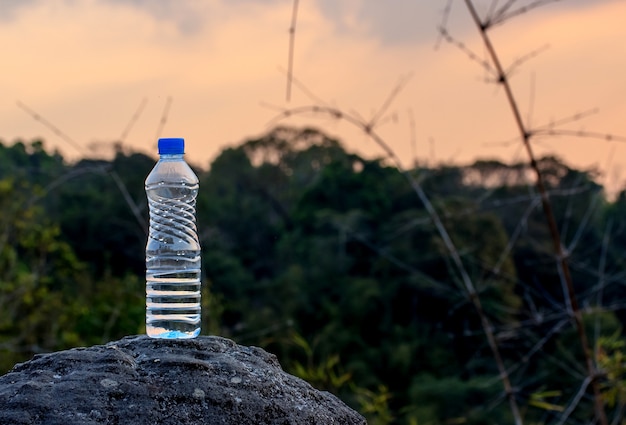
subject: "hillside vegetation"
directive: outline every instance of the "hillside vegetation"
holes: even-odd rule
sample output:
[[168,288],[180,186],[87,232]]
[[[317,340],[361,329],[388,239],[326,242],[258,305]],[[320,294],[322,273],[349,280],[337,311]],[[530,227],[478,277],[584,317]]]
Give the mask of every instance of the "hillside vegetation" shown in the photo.
[[[262,137],[225,150],[207,167],[194,163],[193,153],[186,156],[201,180],[197,214],[203,261],[203,333],[225,336],[245,345],[258,345],[277,355],[284,369],[336,394],[367,416],[371,424],[453,424],[512,423],[503,388],[477,312],[427,211],[403,175],[383,160],[366,159],[345,150],[341,143],[314,129],[279,127]],[[2,372],[38,353],[100,343],[145,331],[144,254],[148,217],[143,181],[157,159],[119,149],[113,160],[84,159],[71,165],[39,142],[0,144],[0,367]],[[421,184],[455,245],[490,322],[526,423],[554,423],[567,414],[568,423],[587,423],[593,416],[583,357],[554,258],[552,243],[527,165],[482,161],[466,166],[417,167],[409,171]],[[619,423],[626,398],[623,327],[626,317],[625,305],[626,193],[609,202],[594,172],[572,169],[556,157],[539,160],[570,264],[572,276],[596,362],[606,410]]]

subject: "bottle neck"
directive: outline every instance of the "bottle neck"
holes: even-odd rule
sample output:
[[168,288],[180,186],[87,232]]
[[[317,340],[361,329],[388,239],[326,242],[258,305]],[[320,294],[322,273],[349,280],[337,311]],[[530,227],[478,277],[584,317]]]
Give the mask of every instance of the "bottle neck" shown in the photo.
[[179,160],[183,159],[184,155],[184,153],[180,153],[182,154],[160,154],[160,160]]

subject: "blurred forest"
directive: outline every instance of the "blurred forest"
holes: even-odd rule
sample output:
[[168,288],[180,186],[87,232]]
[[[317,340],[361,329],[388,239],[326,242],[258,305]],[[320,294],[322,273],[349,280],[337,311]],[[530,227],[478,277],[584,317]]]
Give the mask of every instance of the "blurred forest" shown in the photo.
[[[340,142],[312,128],[277,127],[262,137],[225,150],[206,168],[196,165],[192,154],[186,156],[201,180],[197,209],[203,264],[203,334],[222,335],[242,344],[260,346],[277,355],[284,369],[334,393],[367,417],[370,424],[480,424],[513,422],[497,368],[481,326],[481,318],[461,284],[461,279],[426,209],[403,174],[383,159],[366,159],[345,150]],[[68,164],[60,154],[48,152],[41,141],[0,144],[0,352],[0,373],[38,353],[101,343],[144,332],[145,308],[144,254],[148,216],[143,182],[157,159],[118,148],[113,160],[87,159]],[[583,356],[555,261],[552,244],[529,165],[483,160],[467,166],[426,166],[420,163],[408,171],[426,192],[460,254],[492,329],[525,423],[587,423],[595,417]],[[623,326],[626,319],[625,303],[626,191],[609,201],[594,171],[572,169],[555,157],[538,159],[566,251],[597,370],[604,405],[612,423],[621,423],[626,397]]]

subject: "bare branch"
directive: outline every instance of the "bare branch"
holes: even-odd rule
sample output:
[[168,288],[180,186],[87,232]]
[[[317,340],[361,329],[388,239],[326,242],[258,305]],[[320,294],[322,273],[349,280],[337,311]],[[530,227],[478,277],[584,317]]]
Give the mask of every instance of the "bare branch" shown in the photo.
[[513,247],[520,235],[526,221],[532,212],[536,208],[540,205],[540,198],[536,197],[529,205],[524,213],[512,235],[509,238],[507,245],[500,256],[493,268],[493,272],[496,274],[500,273],[500,269],[502,265],[511,252]]
[[[524,363],[528,363],[531,358],[544,347],[547,342],[556,334],[560,332],[563,327],[569,323],[569,319],[564,319],[558,321],[549,331],[545,333],[541,339],[522,357],[521,362]],[[508,370],[511,375],[515,370],[521,366],[521,364],[516,364]]]
[[603,140],[607,141],[626,142],[626,137],[624,136],[615,135],[608,133],[595,132],[580,130],[556,129],[549,129],[547,130],[535,130],[534,134],[538,136],[563,136],[581,138],[589,138]]
[[500,17],[506,14],[506,13],[513,5],[517,0],[508,0],[501,8],[497,10],[494,16],[494,19],[500,19]]
[[589,385],[592,381],[592,378],[588,375],[583,381],[577,393],[572,400],[568,407],[561,416],[557,425],[563,425],[575,409],[584,395]]
[[291,98],[291,90],[293,71],[294,45],[295,47],[295,35],[297,19],[298,5],[298,0],[294,0],[293,3],[292,16],[291,25],[289,29],[289,44],[288,57],[287,78],[286,97],[286,101],[289,102]]
[[[579,307],[571,276],[566,254],[563,247],[552,209],[542,176],[537,164],[530,141],[531,134],[523,122],[516,99],[513,94],[509,81],[498,56],[486,31],[486,27],[481,21],[471,0],[464,0],[467,8],[481,36],[497,74],[499,81],[503,87],[509,104],[532,167],[535,171],[537,189],[541,196],[542,204],[548,226],[553,242],[558,264],[557,268],[563,284],[567,302],[571,308],[572,314],[584,356],[588,374],[594,393],[594,407],[596,418],[602,425],[606,425],[607,421],[599,386],[595,379],[596,373],[585,329],[582,322],[582,314]],[[517,423],[522,423],[514,398],[509,398],[512,411]],[[540,5],[546,2],[538,1],[528,6]],[[513,12],[506,15],[502,12],[501,17],[512,16]],[[519,9],[527,10],[528,7]],[[508,2],[509,7],[512,2]]]
[[486,18],[486,22],[491,22],[496,11],[497,6],[499,1],[497,0],[492,0],[492,2],[487,13]]
[[398,95],[410,80],[412,78],[412,74],[408,74],[407,76],[401,77],[398,82],[382,105],[369,121],[367,125],[371,128],[375,128],[377,122],[380,118],[385,112],[392,103],[397,95]]
[[[499,13],[497,18],[490,22],[491,27],[501,24],[517,16],[519,16],[539,7],[552,3],[555,3],[561,0],[538,0],[507,13],[508,8],[501,13]],[[511,6],[515,0],[509,2]]]
[[584,119],[599,112],[599,108],[593,108],[588,110],[576,113],[557,120],[541,126],[536,127],[533,132],[545,130],[550,129],[574,122],[576,122]]
[[285,111],[285,108],[282,106],[275,105],[264,101],[260,101],[262,102],[259,102],[259,106],[272,110],[272,111],[281,113]]
[[[570,221],[572,217],[573,203],[573,197],[569,197],[567,200],[567,204],[564,215],[562,219],[562,226],[560,232],[562,239],[566,241],[569,229]],[[578,186],[583,179],[584,175],[583,173],[577,175],[575,180],[572,184],[572,186]],[[581,235],[583,230],[580,230],[586,226],[582,225],[578,227]],[[593,202],[592,203],[586,212],[589,212],[592,208]],[[572,250],[568,248],[568,253]],[[583,218],[583,223],[586,223],[584,219]]]
[[29,206],[46,197],[48,193],[60,186],[67,181],[81,176],[90,173],[105,174],[110,168],[110,166],[106,167],[102,166],[97,166],[95,167],[85,167],[75,168],[63,174],[46,185],[40,193],[35,193],[30,199],[28,204]]
[[433,137],[429,137],[429,163],[430,167],[435,165],[435,141]]
[[417,162],[416,141],[416,125],[414,117],[413,110],[410,108],[408,111],[409,118],[410,132],[410,140],[412,159],[412,166],[417,168],[418,160]]
[[124,183],[119,176],[115,171],[110,171],[109,173],[118,187],[124,198],[127,203],[128,204],[138,223],[147,235],[148,233],[147,224],[143,218],[140,210],[130,195]]
[[534,71],[531,75],[529,94],[528,110],[527,117],[527,125],[532,128],[532,119],[535,102],[535,76]]
[[157,130],[155,137],[155,140],[158,140],[160,137],[167,120],[172,101],[172,97],[168,96],[166,100],[166,102],[164,108]]
[[358,111],[354,109],[350,109],[349,112],[351,114],[358,119],[364,122],[367,120],[358,112]]
[[489,62],[481,58],[475,53],[471,50],[463,43],[453,38],[446,28],[440,27],[439,30],[443,40],[451,44],[456,47],[460,50],[472,61],[478,64],[490,75],[494,77],[496,76],[495,70],[492,67]]
[[592,201],[587,208],[579,226],[570,244],[567,248],[568,255],[575,250],[578,243],[581,238],[584,231],[590,219],[592,214],[596,209],[602,199],[602,195],[601,197],[599,192],[595,195]]
[[528,61],[536,57],[550,48],[550,44],[547,44],[535,50],[534,50],[523,56],[513,61],[505,71],[505,73],[509,76],[518,68],[523,64]]
[[82,154],[84,153],[84,149],[81,145],[50,122],[33,110],[20,101],[17,101],[17,106],[23,110],[28,114],[35,120],[40,122],[46,127],[63,140],[71,146],[77,151]]
[[[599,288],[596,300],[596,308],[600,309],[602,307],[605,282],[605,271],[607,254],[610,238],[612,226],[612,220],[609,220],[605,230],[602,242],[602,247],[600,259],[598,267],[598,273],[599,279],[598,284]],[[600,322],[599,317],[597,314],[594,325],[595,339],[595,346],[600,337]],[[594,353],[597,362],[597,356],[598,352],[596,349]]]
[[144,97],[141,102],[137,109],[133,115],[125,128],[122,133],[120,137],[120,142],[124,142],[125,141],[128,134],[136,122],[143,111],[147,103],[147,98]]
[[441,282],[435,280],[429,276],[423,273],[414,267],[399,259],[383,248],[379,247],[362,236],[354,232],[349,231],[350,236],[375,252],[380,256],[386,259],[399,268],[406,271],[424,281],[428,282],[433,287],[445,292],[449,292],[450,288],[445,285]]
[[[556,128],[564,125],[582,120],[590,116],[598,113],[598,108],[594,108],[585,111],[576,113],[540,126],[532,128],[528,126],[526,137],[535,137],[535,143],[537,138],[546,136],[557,137],[564,137],[587,138],[610,141],[626,142],[626,136],[617,135],[593,131],[565,129],[560,129]],[[482,144],[485,146],[507,146],[519,142],[519,136],[508,140],[493,142],[486,142]]]
[[[444,9],[443,10],[441,24],[440,22],[439,28],[447,28],[447,24],[451,11],[453,0],[448,0]],[[435,46],[434,47],[436,51],[439,47],[443,38],[443,34],[439,30],[439,34],[436,40]]]
[[624,411],[624,403],[620,401],[618,404],[618,408],[616,409],[614,417],[612,422],[611,425],[618,425],[621,421],[623,417]]
[[278,69],[282,72],[289,76],[291,83],[301,90],[311,101],[317,104],[321,105],[330,106],[330,105],[319,97],[314,94],[311,90],[306,87],[307,86],[294,76],[289,74],[288,72],[283,69],[279,67]]

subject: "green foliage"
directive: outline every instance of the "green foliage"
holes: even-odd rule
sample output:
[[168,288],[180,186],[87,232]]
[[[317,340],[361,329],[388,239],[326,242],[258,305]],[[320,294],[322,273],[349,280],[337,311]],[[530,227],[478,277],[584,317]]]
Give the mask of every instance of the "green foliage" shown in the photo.
[[355,387],[353,390],[355,392],[357,400],[359,404],[359,411],[366,417],[368,425],[385,425],[393,423],[395,418],[392,413],[389,406],[389,401],[392,396],[385,385],[380,385],[375,392],[364,388]]
[[600,339],[597,344],[597,357],[598,365],[604,373],[606,378],[602,385],[603,389],[603,397],[608,406],[612,408],[618,406],[621,411],[626,404],[626,342],[618,332],[611,335]]
[[82,284],[80,273],[82,268],[68,245],[59,239],[59,228],[43,219],[41,209],[31,205],[32,191],[28,185],[7,178],[0,181],[0,208],[3,212],[0,221],[0,346],[5,355],[1,356],[0,368],[5,370],[18,360],[22,360],[33,351],[52,349],[58,346],[67,346],[76,342],[76,336],[70,324],[75,318],[76,312],[70,293]]
[[549,411],[554,411],[561,412],[565,409],[563,406],[550,402],[550,398],[559,397],[562,395],[562,392],[557,390],[553,390],[551,391],[542,391],[533,393],[530,397],[528,402],[529,406],[532,406],[541,409]]
[[305,363],[295,360],[290,368],[295,375],[309,382],[316,388],[331,391],[337,393],[350,381],[351,375],[342,371],[341,369],[339,356],[335,354],[328,357],[320,362],[316,362],[313,350],[309,344],[301,335],[295,333],[291,336],[293,344],[304,352],[306,359]]
[[406,408],[409,417],[421,424],[436,423],[511,423],[512,419],[506,405],[502,405],[489,411],[485,408],[497,399],[501,391],[499,381],[490,378],[480,377],[465,380],[455,377],[436,378],[429,374],[421,374],[413,377],[409,392],[411,402]]
[[[197,209],[203,266],[203,333],[224,335],[244,344],[261,346],[276,354],[286,370],[334,393],[365,415],[371,424],[484,424],[513,422],[496,368],[481,328],[481,321],[430,218],[403,175],[380,159],[366,159],[345,151],[339,142],[316,130],[278,127],[261,137],[224,150],[205,170],[196,168],[201,183]],[[67,165],[58,154],[49,155],[38,141],[0,147],[0,334],[0,370],[5,370],[39,352],[99,343],[144,331],[145,302],[144,264],[147,212],[143,182],[156,159],[120,150],[112,161],[87,159]],[[576,332],[572,327],[552,253],[552,245],[536,196],[529,190],[527,165],[482,161],[465,167],[449,166],[412,170],[433,202],[475,286],[514,385],[525,423],[543,423],[560,418],[576,395],[585,372]],[[587,332],[598,343],[597,362],[603,373],[603,392],[608,408],[620,410],[626,402],[623,365],[624,285],[620,285],[626,247],[626,193],[609,203],[589,172],[571,169],[556,158],[545,158],[538,162],[545,174],[557,220],[567,246]],[[593,409],[584,396],[569,415],[573,421],[587,422]]]

